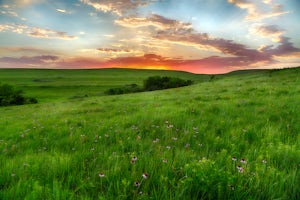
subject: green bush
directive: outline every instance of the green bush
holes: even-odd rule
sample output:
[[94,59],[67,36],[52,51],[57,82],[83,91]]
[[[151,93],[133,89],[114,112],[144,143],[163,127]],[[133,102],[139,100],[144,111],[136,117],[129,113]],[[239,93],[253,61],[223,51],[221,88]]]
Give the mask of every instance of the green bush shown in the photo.
[[144,90],[141,88],[136,84],[130,84],[119,88],[113,88],[109,89],[104,93],[111,95],[123,94],[130,93],[141,92]]
[[170,88],[174,88],[186,86],[193,84],[191,80],[185,80],[178,78],[172,77],[168,77],[164,76],[164,77],[157,76],[153,76],[144,80],[144,84],[143,88],[141,88],[136,84],[132,84],[126,85],[122,87],[116,88],[112,88],[105,91],[105,94],[112,95],[123,94],[141,92],[146,91],[161,90]]
[[184,80],[179,78],[173,77],[168,77],[164,76],[164,77],[157,76],[153,76],[151,77],[150,77],[144,81],[144,89],[147,91],[160,90],[164,89],[181,87],[191,85],[193,81],[189,80]]
[[0,106],[19,105],[28,104],[37,103],[37,99],[30,97],[24,97],[23,95],[23,91],[21,90],[15,90],[13,86],[6,84],[2,84],[4,85],[0,85]]

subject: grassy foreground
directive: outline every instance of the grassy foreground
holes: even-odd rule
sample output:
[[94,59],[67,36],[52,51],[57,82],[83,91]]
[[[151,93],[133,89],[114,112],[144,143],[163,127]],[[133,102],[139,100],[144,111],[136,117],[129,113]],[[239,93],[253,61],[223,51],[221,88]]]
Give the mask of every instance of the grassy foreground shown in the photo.
[[[48,99],[48,103],[0,108],[0,199],[300,199],[300,68],[269,72],[264,71],[235,75],[228,75],[187,87],[160,91],[114,96],[106,96],[67,100],[68,94],[62,95],[59,101],[52,102]],[[43,93],[36,90],[36,94]]]

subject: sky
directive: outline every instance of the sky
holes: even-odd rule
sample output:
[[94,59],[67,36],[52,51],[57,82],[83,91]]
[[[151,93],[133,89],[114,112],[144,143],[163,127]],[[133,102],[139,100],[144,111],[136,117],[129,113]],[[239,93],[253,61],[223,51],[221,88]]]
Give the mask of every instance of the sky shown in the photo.
[[225,73],[236,70],[282,68],[300,66],[300,0],[295,0],[0,0],[0,68],[48,68],[52,69],[121,68],[155,69],[188,71],[193,73],[214,74]]

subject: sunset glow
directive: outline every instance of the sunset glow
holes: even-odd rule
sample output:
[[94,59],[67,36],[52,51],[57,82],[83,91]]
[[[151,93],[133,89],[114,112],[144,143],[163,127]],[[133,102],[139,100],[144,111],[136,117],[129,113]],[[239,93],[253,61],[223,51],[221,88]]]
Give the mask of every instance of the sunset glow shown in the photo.
[[147,69],[180,70],[189,72],[214,74],[246,69],[279,68],[300,66],[300,17],[299,13],[300,1],[296,0],[146,0],[68,0],[64,1],[56,0],[1,0],[0,5],[0,68],[47,68],[56,69],[63,68],[70,69],[93,68],[128,68]]

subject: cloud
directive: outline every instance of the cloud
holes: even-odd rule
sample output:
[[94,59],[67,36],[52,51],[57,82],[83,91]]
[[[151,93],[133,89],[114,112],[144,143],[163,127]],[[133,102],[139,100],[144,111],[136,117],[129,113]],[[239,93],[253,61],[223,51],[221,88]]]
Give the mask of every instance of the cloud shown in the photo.
[[105,68],[109,67],[105,62],[98,59],[86,58],[67,58],[62,60],[62,59],[58,62],[56,63],[55,68],[72,69],[92,68]]
[[15,33],[22,34],[26,34],[27,36],[40,38],[55,39],[70,40],[77,39],[77,37],[75,36],[67,35],[67,33],[65,32],[56,31],[48,29],[45,29],[37,27],[30,27],[25,25],[21,25],[11,24],[10,25],[6,24],[0,24],[0,32],[10,31]]
[[162,41],[167,41],[188,46],[193,46],[198,47],[204,49],[213,49],[228,55],[241,56],[250,58],[256,60],[266,60],[271,59],[267,56],[263,56],[258,51],[253,49],[249,49],[245,46],[241,44],[236,43],[231,40],[227,40],[220,38],[215,38],[211,37],[206,33],[200,33],[196,31],[192,28],[190,23],[185,23],[177,20],[169,19],[159,15],[152,14],[150,17],[146,18],[129,17],[123,18],[116,20],[116,23],[121,24],[127,27],[135,28],[138,27],[150,26],[154,26],[158,29],[153,33],[152,38]]
[[263,19],[269,18],[276,17],[289,13],[289,11],[284,11],[283,6],[280,4],[271,5],[271,0],[265,0],[262,2],[258,2],[246,0],[228,0],[229,3],[233,4],[238,7],[247,11],[247,15],[244,20],[251,21],[259,21]]
[[300,53],[300,49],[293,46],[293,43],[290,42],[290,38],[282,36],[279,39],[279,41],[280,45],[275,48],[271,49],[270,48],[265,52],[275,56],[289,56],[290,54],[294,54],[298,53],[298,54]]
[[277,42],[279,42],[281,37],[284,32],[285,31],[276,25],[258,25],[260,26],[255,26],[249,30],[253,34],[260,35],[258,36],[272,38],[272,41]]
[[13,5],[17,7],[23,7],[28,6],[33,4],[42,3],[43,3],[47,0],[2,0],[5,6],[6,5]]
[[0,47],[0,55],[4,56],[7,55],[11,55],[13,54],[15,56],[21,56],[25,54],[28,56],[32,56],[43,55],[53,54],[55,52],[52,50],[46,49],[42,49],[30,47]]
[[7,5],[9,4],[5,4],[1,6],[0,7],[0,15],[3,15],[7,17],[13,17],[23,20],[23,21],[27,19],[24,18],[19,16],[19,15],[15,9],[15,6]]
[[[159,31],[155,37],[162,40],[166,40],[171,41],[177,43],[196,45],[205,46],[216,49],[229,56],[234,56],[235,59],[231,58],[230,60],[235,62],[238,65],[242,64],[245,66],[250,63],[263,62],[273,62],[273,56],[286,55],[297,52],[300,52],[299,48],[294,47],[293,43],[290,42],[290,38],[281,36],[278,37],[278,42],[281,44],[276,47],[272,46],[266,46],[258,50],[249,48],[242,44],[237,43],[233,41],[220,38],[211,38],[203,33],[191,32],[192,31],[178,33],[174,30],[170,30],[166,31]],[[277,29],[273,29],[269,27],[268,31],[277,31]]]
[[57,12],[66,13],[67,11],[63,9],[56,9]]
[[151,14],[150,17],[126,17],[115,20],[115,23],[122,26],[127,27],[133,28],[149,26],[153,26],[160,29],[171,29],[169,28],[178,29],[188,29],[192,27],[191,23],[184,23],[177,20],[169,19],[156,14]]
[[131,53],[134,51],[127,49],[122,49],[106,48],[98,48],[97,50],[102,53],[106,53],[121,54]]
[[17,13],[18,12],[12,11],[2,11],[4,10],[0,11],[1,14],[4,15],[8,16],[19,17]]
[[266,4],[271,4],[272,0],[264,0],[262,1]]
[[10,57],[4,57],[0,58],[0,68],[47,68],[68,69],[93,68],[103,68],[108,66],[104,62],[97,59],[87,58],[65,58],[52,55],[41,55],[39,56],[32,56]]
[[121,16],[125,13],[128,13],[128,11],[135,9],[141,6],[145,6],[151,2],[155,1],[153,0],[134,0],[136,1],[128,0],[117,0],[113,1],[109,0],[80,0],[81,2],[90,6],[91,6],[97,10],[104,12],[110,12],[115,14],[119,16]]
[[64,9],[57,8],[56,10],[55,8],[56,12],[64,14],[72,14],[72,12],[70,11],[68,11]]
[[112,34],[107,34],[102,36],[105,36],[103,37],[110,38],[114,38],[116,36]]
[[180,70],[196,73],[224,73],[232,71],[238,68],[244,69],[248,66],[253,62],[246,58],[236,57],[225,57],[213,56],[201,59],[188,60],[182,59],[177,59],[165,57],[155,54],[146,54],[142,56],[125,57],[119,58],[115,58],[108,61],[105,65],[112,67],[133,68],[149,69],[154,68]]
[[75,36],[67,35],[67,33],[65,32],[61,32],[48,29],[38,28],[34,27],[29,31],[27,35],[34,37],[43,38],[54,38],[59,39],[70,40],[77,39],[77,37]]
[[0,63],[2,63],[2,67],[5,66],[14,68],[18,67],[22,68],[23,67],[38,67],[46,65],[51,65],[51,63],[54,63],[58,61],[59,59],[59,57],[51,55],[43,55],[39,56],[33,56],[31,57],[27,56],[17,57],[19,58],[13,57],[4,57],[0,58]]
[[[189,23],[184,23],[177,20],[169,19],[159,15],[155,15],[151,14],[149,18],[127,17],[116,20],[116,23],[126,27],[136,28],[141,27],[153,26],[157,28],[152,33],[151,37],[157,41],[166,42],[196,47],[206,50],[214,50],[225,55],[224,57],[211,57],[205,60],[198,60],[194,62],[199,64],[203,63],[230,66],[248,66],[257,63],[269,63],[274,62],[273,56],[284,55],[300,51],[300,49],[294,47],[287,37],[282,37],[283,30],[275,25],[261,25],[255,27],[256,34],[260,34],[261,36],[268,37],[272,36],[281,44],[277,47],[271,46],[265,46],[258,49],[252,49],[244,45],[231,40],[227,40],[222,38],[211,37],[208,33],[200,33],[193,29]],[[242,1],[238,1],[244,5],[249,5],[246,0]],[[137,61],[141,62],[145,61],[144,57],[140,57]],[[129,61],[123,58],[121,61],[126,63]],[[130,61],[135,59],[130,58]]]

